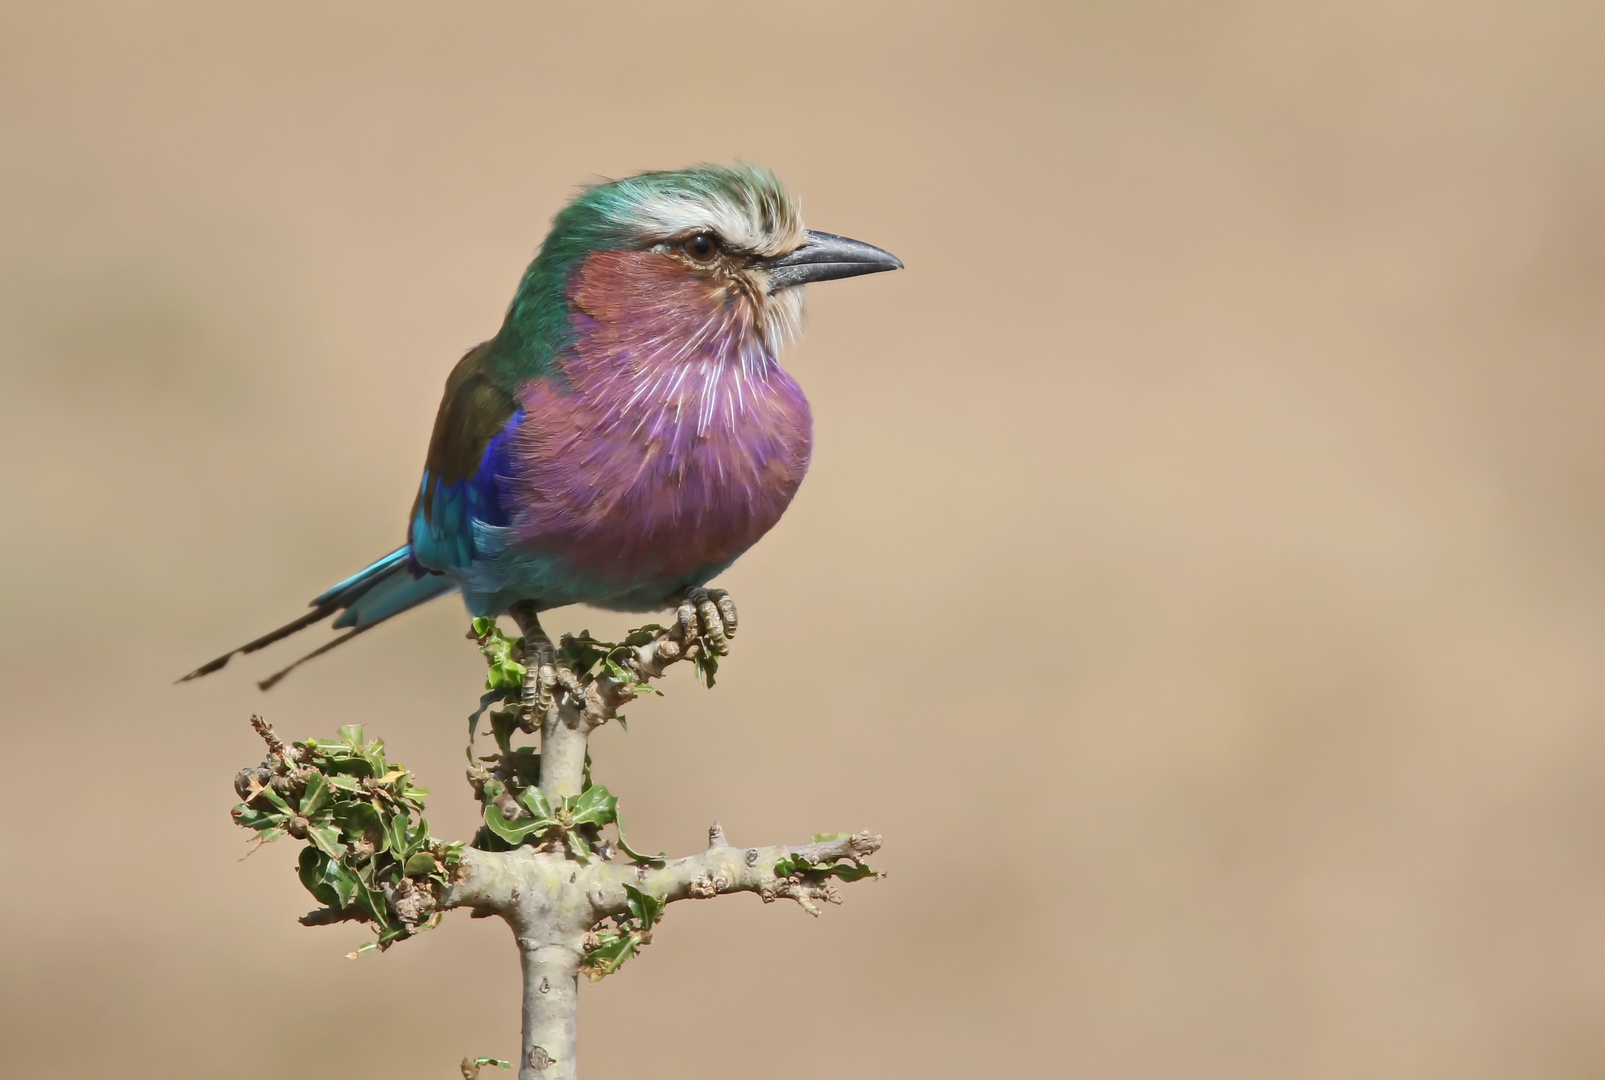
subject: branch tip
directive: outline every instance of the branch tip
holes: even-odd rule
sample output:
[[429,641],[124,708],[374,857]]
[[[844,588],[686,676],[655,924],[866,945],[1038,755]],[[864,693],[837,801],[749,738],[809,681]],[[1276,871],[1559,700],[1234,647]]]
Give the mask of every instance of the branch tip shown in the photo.
[[260,715],[254,714],[250,718],[250,723],[253,729],[265,742],[271,755],[282,759],[287,758],[288,747],[276,734],[270,724]]

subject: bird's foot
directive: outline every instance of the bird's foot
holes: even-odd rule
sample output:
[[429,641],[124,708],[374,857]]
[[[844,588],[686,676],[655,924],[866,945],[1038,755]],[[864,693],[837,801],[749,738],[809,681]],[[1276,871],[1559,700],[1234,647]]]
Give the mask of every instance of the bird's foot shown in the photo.
[[549,640],[530,642],[526,635],[524,654],[525,674],[522,687],[520,716],[521,726],[532,732],[549,710],[555,706],[558,681],[556,674],[556,649]]
[[729,639],[736,635],[738,622],[736,608],[732,599],[725,590],[698,587],[686,590],[677,607],[676,616],[686,644],[699,641],[708,655],[724,656],[729,652]]
[[521,691],[520,726],[527,732],[533,731],[539,724],[559,703],[559,693],[566,691],[576,703],[584,703],[584,688],[572,670],[561,662],[558,649],[542,628],[533,607],[515,606],[511,612],[523,632],[523,661],[526,670]]
[[571,668],[561,662],[558,651],[549,639],[543,639],[526,648],[526,672],[522,688],[520,717],[521,725],[528,731],[533,731],[540,720],[559,704],[560,694],[566,692],[574,703],[583,706],[585,698],[583,685]]

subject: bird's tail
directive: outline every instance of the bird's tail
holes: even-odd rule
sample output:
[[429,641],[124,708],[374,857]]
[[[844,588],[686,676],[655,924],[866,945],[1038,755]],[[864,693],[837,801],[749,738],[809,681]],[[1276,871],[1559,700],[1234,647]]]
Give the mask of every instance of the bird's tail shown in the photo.
[[334,615],[333,628],[348,631],[258,683],[260,689],[268,690],[297,666],[330,650],[395,615],[455,589],[455,583],[439,575],[414,576],[409,566],[410,547],[404,545],[311,600],[309,613],[211,661],[179,679],[185,682],[221,669],[233,656],[254,652]]

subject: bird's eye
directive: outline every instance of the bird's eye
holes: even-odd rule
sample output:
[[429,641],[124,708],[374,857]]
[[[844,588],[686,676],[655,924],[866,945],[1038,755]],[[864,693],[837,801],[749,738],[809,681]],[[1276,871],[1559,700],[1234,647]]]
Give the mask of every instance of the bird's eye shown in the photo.
[[682,247],[686,254],[695,261],[701,263],[711,262],[718,253],[719,245],[716,239],[709,233],[697,233],[684,240]]

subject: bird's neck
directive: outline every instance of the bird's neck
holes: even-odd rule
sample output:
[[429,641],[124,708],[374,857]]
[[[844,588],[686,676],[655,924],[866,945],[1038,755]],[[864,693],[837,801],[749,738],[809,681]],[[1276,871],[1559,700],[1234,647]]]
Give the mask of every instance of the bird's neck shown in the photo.
[[528,267],[496,337],[490,342],[486,368],[509,393],[524,382],[550,374],[578,376],[599,374],[598,368],[667,368],[686,360],[695,362],[715,356],[745,364],[748,376],[777,369],[776,351],[799,330],[802,291],[761,299],[742,282],[716,283],[689,272],[674,260],[652,251],[601,249],[580,254],[546,250]]
[[566,285],[575,267],[583,262],[583,255],[552,244],[551,239],[526,270],[497,334],[488,344],[485,368],[490,377],[508,393],[515,393],[521,384],[550,373],[559,355],[572,341],[572,312],[566,294]]
[[694,434],[705,435],[715,428],[731,429],[752,419],[747,414],[775,394],[801,394],[779,364],[758,300],[739,288],[710,283],[652,252],[610,251],[591,255],[571,277],[566,292],[570,310],[569,341],[556,358],[554,370],[576,392],[606,404],[610,413],[632,416],[632,425],[649,416],[648,425],[687,425]]

